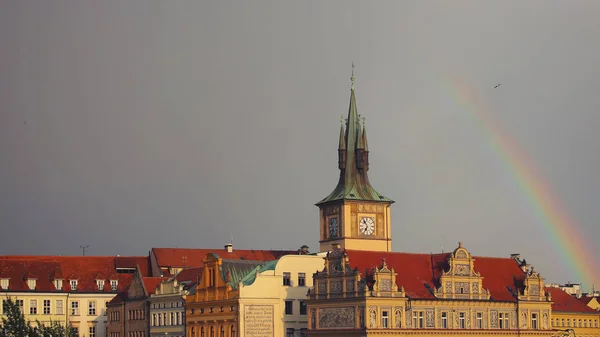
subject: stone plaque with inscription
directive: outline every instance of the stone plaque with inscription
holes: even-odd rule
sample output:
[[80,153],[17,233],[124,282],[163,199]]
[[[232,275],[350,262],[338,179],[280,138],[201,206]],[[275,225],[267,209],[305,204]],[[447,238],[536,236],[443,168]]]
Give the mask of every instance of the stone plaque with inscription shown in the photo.
[[354,307],[342,307],[340,308],[323,308],[319,309],[319,327],[324,329],[335,328],[355,328],[355,320],[356,316]]
[[274,336],[274,309],[272,305],[250,305],[244,307],[244,321],[245,337],[270,337]]

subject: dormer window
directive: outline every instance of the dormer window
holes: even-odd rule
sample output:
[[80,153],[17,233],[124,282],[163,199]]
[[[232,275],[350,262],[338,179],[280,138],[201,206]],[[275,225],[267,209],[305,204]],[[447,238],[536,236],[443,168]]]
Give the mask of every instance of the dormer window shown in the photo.
[[4,290],[8,290],[9,288],[9,279],[7,278],[4,278],[0,279],[0,287]]
[[77,286],[78,282],[77,280],[70,280],[70,284],[71,288],[72,291],[76,291],[77,290]]
[[36,279],[27,279],[27,284],[29,289],[31,290],[35,290],[36,284]]
[[56,289],[58,290],[62,290],[63,285],[62,284],[62,279],[56,279],[55,281],[54,279],[54,284]]
[[110,282],[111,286],[111,290],[114,291],[116,291],[118,286],[118,280],[111,280]]
[[105,281],[103,280],[96,280],[97,286],[100,291],[104,289],[104,285]]

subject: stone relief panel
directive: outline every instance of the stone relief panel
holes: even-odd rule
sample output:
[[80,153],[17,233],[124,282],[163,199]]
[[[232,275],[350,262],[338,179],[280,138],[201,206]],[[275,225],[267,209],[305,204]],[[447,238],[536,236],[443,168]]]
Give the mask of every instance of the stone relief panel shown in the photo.
[[472,310],[470,309],[468,309],[466,315],[466,328],[469,329],[473,326],[471,324]]
[[477,282],[473,282],[472,285],[472,293],[475,294],[479,294],[480,290],[479,292],[479,283]]
[[527,310],[525,310],[521,312],[521,327],[519,328],[526,329],[527,327],[527,320],[528,322],[527,315]]
[[377,323],[377,318],[376,320],[377,314],[377,309],[375,306],[371,306],[369,309],[369,328],[375,328]]
[[316,314],[316,310],[315,308],[311,308],[310,311],[310,317],[311,325],[311,329],[316,329],[316,323],[317,319]]
[[538,284],[530,284],[528,288],[529,292],[530,295],[539,296],[540,294],[540,288]]
[[356,315],[354,307],[336,307],[334,308],[323,308],[319,309],[319,327],[324,329],[337,328],[355,328],[355,319]]
[[465,251],[461,249],[462,250],[459,250],[456,254],[456,258],[467,258],[467,255]]
[[379,289],[382,291],[391,291],[392,289],[392,281],[389,279],[382,279],[384,280],[380,280],[380,282]]
[[355,290],[354,286],[355,284],[354,280],[346,280],[346,292],[354,292]]
[[448,294],[451,294],[452,292],[452,282],[450,281],[446,281],[445,284],[445,290],[444,292]]
[[403,311],[402,307],[395,307],[394,310],[394,327],[397,328],[402,328],[402,311]]
[[342,293],[342,280],[330,280],[330,293],[334,293],[337,294]]
[[469,275],[470,273],[470,265],[466,264],[458,264],[456,265],[455,266],[455,275]]
[[517,327],[517,313],[514,311],[512,311],[510,317],[510,325],[512,329],[516,329]]
[[412,310],[406,310],[405,315],[405,325],[407,328],[411,328],[412,326],[412,318],[411,320],[412,314]]
[[542,315],[542,329],[548,329],[549,327],[549,315],[547,311],[544,311]]
[[250,305],[244,307],[244,327],[246,335],[253,336],[266,337],[273,336],[274,332],[274,309],[272,305]]
[[470,292],[470,283],[468,282],[456,282],[455,285],[455,293],[458,294],[469,294]]
[[498,328],[498,311],[494,310],[491,310],[490,313],[490,328]]
[[318,294],[323,295],[325,295],[327,292],[327,285],[326,281],[319,281],[318,284]]
[[427,308],[425,312],[426,323],[426,327],[429,328],[434,328],[435,326],[434,313],[434,309],[432,308]]

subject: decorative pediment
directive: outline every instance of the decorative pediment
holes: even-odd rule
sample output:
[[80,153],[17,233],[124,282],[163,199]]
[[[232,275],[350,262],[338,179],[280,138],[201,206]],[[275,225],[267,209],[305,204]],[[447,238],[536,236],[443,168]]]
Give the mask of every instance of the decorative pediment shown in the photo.
[[483,289],[483,278],[479,273],[475,271],[474,264],[475,260],[467,249],[459,242],[457,247],[449,256],[447,262],[447,267],[443,270],[439,280],[439,285],[434,292],[436,297],[448,299],[461,299],[486,300],[490,298],[489,290]]
[[549,301],[551,300],[544,290],[544,280],[539,273],[535,272],[535,270],[532,265],[526,273],[525,271],[525,278],[523,282],[523,287],[521,293],[520,291],[519,300],[536,301]]
[[382,261],[380,267],[376,266],[373,270],[373,284],[372,289],[371,296],[384,297],[390,296],[391,297],[405,297],[404,289],[402,287],[400,293],[396,282],[396,278],[397,274],[393,267],[389,269],[385,258],[382,258]]

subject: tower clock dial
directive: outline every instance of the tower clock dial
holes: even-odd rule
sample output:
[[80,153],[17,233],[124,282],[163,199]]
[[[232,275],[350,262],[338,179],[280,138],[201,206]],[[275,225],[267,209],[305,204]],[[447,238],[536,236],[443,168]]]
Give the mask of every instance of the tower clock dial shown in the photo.
[[360,232],[364,235],[372,235],[375,231],[375,222],[373,217],[362,217],[359,223],[359,228]]
[[339,236],[339,233],[338,218],[336,217],[329,219],[328,230],[329,228],[329,237],[331,238],[335,238]]

